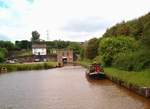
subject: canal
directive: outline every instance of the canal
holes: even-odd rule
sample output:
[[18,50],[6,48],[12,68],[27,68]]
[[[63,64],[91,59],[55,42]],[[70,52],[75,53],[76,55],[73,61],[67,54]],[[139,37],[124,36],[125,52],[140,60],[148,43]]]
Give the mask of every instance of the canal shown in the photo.
[[66,66],[66,67],[47,70],[33,71],[29,71],[17,72],[5,74],[0,75],[0,109],[150,109],[150,100],[133,93],[122,87],[120,87],[108,80],[90,80],[85,77],[85,69],[79,66]]

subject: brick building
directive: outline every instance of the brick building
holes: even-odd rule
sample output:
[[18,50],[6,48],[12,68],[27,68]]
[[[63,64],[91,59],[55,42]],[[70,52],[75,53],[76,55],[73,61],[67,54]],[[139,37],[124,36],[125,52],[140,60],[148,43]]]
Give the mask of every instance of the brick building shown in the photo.
[[73,50],[69,49],[59,49],[61,50],[57,50],[57,62],[65,64],[68,63],[73,63]]

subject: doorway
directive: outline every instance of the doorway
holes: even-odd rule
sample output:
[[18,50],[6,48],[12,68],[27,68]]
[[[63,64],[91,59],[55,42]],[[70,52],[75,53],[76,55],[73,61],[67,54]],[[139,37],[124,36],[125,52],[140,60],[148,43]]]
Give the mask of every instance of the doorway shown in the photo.
[[67,57],[63,57],[62,60],[63,64],[67,64]]

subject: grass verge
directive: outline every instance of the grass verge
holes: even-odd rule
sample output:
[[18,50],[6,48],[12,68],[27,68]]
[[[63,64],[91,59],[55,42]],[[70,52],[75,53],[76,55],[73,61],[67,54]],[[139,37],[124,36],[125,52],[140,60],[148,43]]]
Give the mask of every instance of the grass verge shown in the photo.
[[92,62],[88,60],[85,60],[76,62],[78,64],[86,68],[88,68],[88,67]]
[[138,72],[132,71],[127,71],[121,70],[114,68],[104,68],[105,72],[107,76],[112,77],[118,78],[118,79],[123,81],[127,83],[127,84],[131,84],[142,87],[150,87],[150,69],[146,69],[142,71]]
[[36,63],[22,64],[0,64],[0,69],[3,67],[7,68],[7,72],[18,71],[33,70],[35,70],[48,69],[56,67],[57,63],[55,62],[45,62],[43,63]]
[[[120,70],[116,68],[108,67],[110,68],[104,68],[105,73],[107,76],[116,78],[122,81],[123,81],[128,84],[132,84],[136,86],[143,87],[150,87],[150,69],[146,69],[138,72],[136,71],[130,71]],[[77,63],[86,68],[87,68],[90,63],[91,65],[91,62],[89,61],[81,61],[77,62]]]

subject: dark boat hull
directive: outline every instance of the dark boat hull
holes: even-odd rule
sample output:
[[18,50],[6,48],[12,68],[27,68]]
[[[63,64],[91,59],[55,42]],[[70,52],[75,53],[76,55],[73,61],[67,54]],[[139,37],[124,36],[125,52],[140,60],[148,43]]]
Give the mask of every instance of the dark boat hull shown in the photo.
[[90,77],[88,78],[99,79],[105,79],[106,77],[106,75],[102,72],[91,72],[91,73],[88,71],[86,71],[86,76]]

